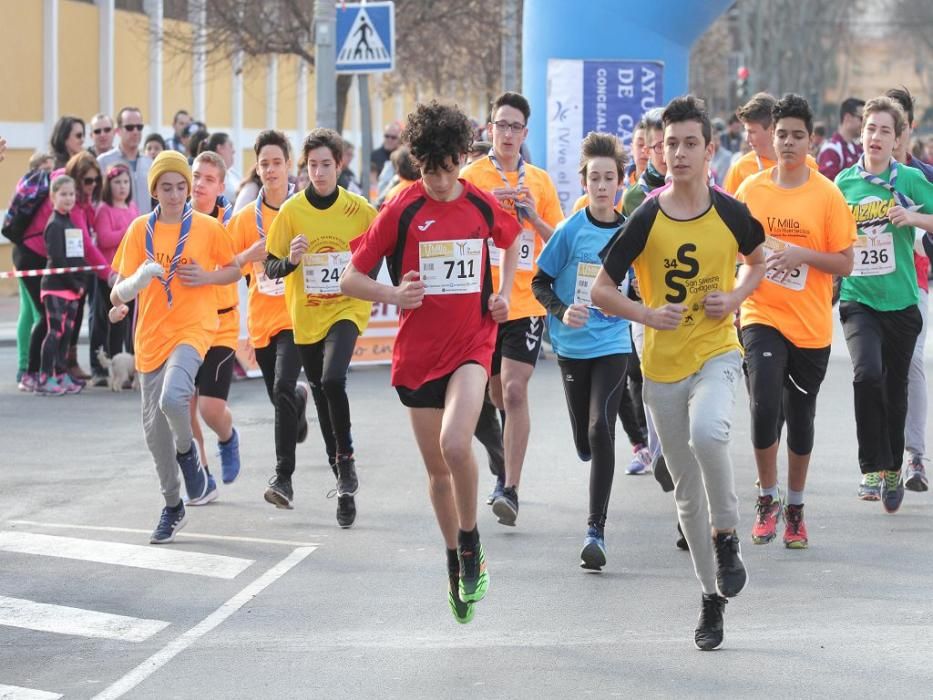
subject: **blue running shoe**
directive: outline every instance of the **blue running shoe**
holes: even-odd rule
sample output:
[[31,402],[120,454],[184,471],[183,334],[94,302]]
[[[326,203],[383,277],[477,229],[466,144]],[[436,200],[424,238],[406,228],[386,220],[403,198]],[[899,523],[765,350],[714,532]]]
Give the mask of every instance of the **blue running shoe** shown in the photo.
[[162,544],[174,542],[176,533],[187,523],[185,509],[183,503],[179,503],[175,508],[165,507],[162,510],[159,522],[152,534],[150,539],[150,543],[155,544]]
[[219,451],[221,462],[221,470],[223,483],[228,484],[234,482],[241,470],[238,433],[233,427],[231,438],[226,442],[218,442]]
[[905,492],[904,482],[900,470],[895,471],[891,470],[884,473],[881,489],[881,498],[885,511],[890,514],[896,513],[902,504]]
[[606,565],[606,551],[604,537],[604,530],[594,524],[588,526],[583,548],[580,554],[581,562],[580,566],[586,570],[601,571],[602,567]]
[[189,502],[199,500],[206,494],[208,486],[207,474],[200,462],[197,447],[193,441],[191,447],[187,453],[176,453],[176,460],[181,470]]
[[219,491],[215,480],[212,474],[207,474],[207,491],[201,498],[188,501],[187,505],[192,506],[200,506],[205,505],[215,500],[219,496]]

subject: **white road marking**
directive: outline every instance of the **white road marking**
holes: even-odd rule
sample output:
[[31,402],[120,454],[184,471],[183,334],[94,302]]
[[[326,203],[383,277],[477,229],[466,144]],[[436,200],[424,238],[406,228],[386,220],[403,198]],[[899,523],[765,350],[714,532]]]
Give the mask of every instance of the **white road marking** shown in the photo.
[[[176,538],[198,539],[279,545],[293,547],[319,547],[320,543],[273,539],[235,536],[217,535],[183,531],[176,534]],[[150,535],[151,530],[105,526],[96,526],[56,523],[41,522],[26,520],[11,520],[6,523],[14,526],[21,525],[57,529],[77,529],[93,531]]]
[[135,642],[143,641],[164,629],[170,623],[162,621],[137,618],[70,607],[36,602],[24,599],[0,596],[0,625],[8,626],[67,635]]
[[15,686],[0,684],[0,700],[56,700],[64,696],[60,694],[37,690]]
[[226,579],[233,579],[252,564],[254,560],[217,555],[107,541],[91,540],[22,532],[0,531],[0,551],[61,558],[177,573]]
[[264,573],[224,603],[206,618],[164,647],[93,698],[93,700],[116,700],[132,690],[175,657],[225,621],[253,598],[303,560],[314,551],[315,547],[301,547],[295,549],[284,559]]

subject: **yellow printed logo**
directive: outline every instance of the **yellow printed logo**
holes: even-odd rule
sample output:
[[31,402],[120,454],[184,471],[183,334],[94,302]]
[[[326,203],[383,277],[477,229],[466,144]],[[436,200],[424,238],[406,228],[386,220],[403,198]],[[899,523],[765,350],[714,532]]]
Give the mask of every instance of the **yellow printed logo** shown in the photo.
[[443,241],[439,242],[420,242],[420,256],[423,258],[450,257],[454,255],[454,242],[450,241]]
[[850,208],[856,221],[857,226],[863,228],[867,226],[880,225],[886,226],[889,222],[888,217],[888,211],[897,204],[896,200],[892,197],[886,200],[882,200],[875,196],[870,196],[855,204],[850,205]]

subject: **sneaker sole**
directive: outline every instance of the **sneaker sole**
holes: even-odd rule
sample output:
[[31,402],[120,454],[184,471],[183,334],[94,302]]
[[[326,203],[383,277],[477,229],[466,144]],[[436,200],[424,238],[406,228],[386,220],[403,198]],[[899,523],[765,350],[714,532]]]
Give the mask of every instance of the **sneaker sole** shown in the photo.
[[154,537],[150,538],[150,544],[166,544],[174,542],[175,537],[179,531],[187,524],[187,512],[178,524],[174,529],[172,535],[168,538],[159,540]]
[[342,529],[349,529],[355,522],[356,516],[355,501],[353,502],[354,508],[353,515],[349,521],[345,522],[341,522],[340,518],[339,509],[339,503],[338,506],[337,520],[338,526]]
[[882,503],[884,509],[887,514],[896,514],[899,510],[903,502],[903,497],[893,506],[889,506],[887,502]]
[[785,548],[790,549],[800,550],[808,548],[808,541],[804,540],[805,541],[785,541],[784,544]]
[[606,565],[606,555],[596,544],[587,544],[582,550],[580,555],[581,559],[580,567],[587,570],[601,571],[602,567]]
[[269,503],[280,509],[293,509],[292,502],[283,495],[270,489],[267,489],[264,494],[264,499]]
[[726,598],[732,598],[737,596],[748,587],[750,581],[750,577],[748,573],[747,567],[745,567],[744,560],[740,554],[739,560],[742,564],[745,575],[745,579],[740,587],[734,592],[727,594],[722,591],[719,586],[719,582],[717,580],[717,590],[720,595]]
[[466,614],[462,617],[457,613],[455,604],[453,600],[453,593],[449,591],[448,600],[448,604],[452,614],[457,623],[465,625],[471,622],[475,615],[475,606],[471,603],[465,603],[467,609]]
[[642,475],[650,473],[650,469],[644,465],[640,465],[635,468],[630,467],[626,469],[626,475]]
[[724,640],[720,640],[720,642],[714,646],[710,647],[701,647],[694,639],[695,648],[701,651],[713,651],[717,650],[721,648]]
[[481,601],[485,596],[488,590],[489,580],[488,572],[484,572],[477,581],[475,590],[470,594],[465,592],[462,578],[459,583],[459,592],[461,601],[468,603],[476,603]]
[[858,498],[864,501],[873,502],[881,500],[880,490],[876,492],[858,492]]
[[752,535],[751,539],[754,545],[763,545],[771,543],[776,537],[776,533],[766,537],[762,536],[758,536]]
[[498,519],[499,524],[506,526],[514,527],[517,519],[517,510],[514,510],[503,498],[499,498],[492,503],[492,509],[493,513]]
[[187,505],[194,506],[200,506],[205,505],[217,499],[219,495],[219,489],[215,487],[213,490],[207,492],[205,495],[198,499],[188,501]]
[[910,477],[905,483],[905,489],[915,492],[926,492],[928,489],[928,484],[917,477]]

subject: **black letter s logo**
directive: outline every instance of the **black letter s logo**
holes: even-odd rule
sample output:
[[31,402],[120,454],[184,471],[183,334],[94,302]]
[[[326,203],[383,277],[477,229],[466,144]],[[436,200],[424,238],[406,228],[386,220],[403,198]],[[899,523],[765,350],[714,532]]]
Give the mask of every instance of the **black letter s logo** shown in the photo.
[[686,243],[679,248],[676,255],[679,264],[683,265],[685,269],[674,268],[668,271],[665,276],[665,283],[672,292],[664,296],[669,303],[683,303],[687,296],[687,289],[679,280],[687,281],[696,277],[699,271],[699,262],[694,258],[687,255],[696,251],[696,244]]

